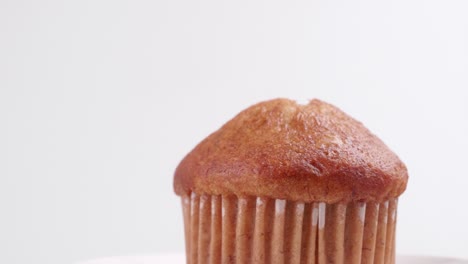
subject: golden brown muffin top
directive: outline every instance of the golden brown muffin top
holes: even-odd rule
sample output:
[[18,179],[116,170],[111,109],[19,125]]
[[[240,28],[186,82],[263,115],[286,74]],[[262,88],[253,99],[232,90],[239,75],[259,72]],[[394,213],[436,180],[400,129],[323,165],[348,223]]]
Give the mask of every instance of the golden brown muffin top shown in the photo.
[[400,160],[386,145],[359,122],[332,105],[315,99],[304,105],[298,104],[294,101],[286,99],[276,99],[256,104],[243,111],[201,142],[181,161],[176,170],[174,178],[174,189],[177,194],[182,195],[192,192],[219,195],[257,196],[308,202],[317,201],[329,203],[355,201],[382,201],[399,196],[405,190],[408,176],[406,167]]

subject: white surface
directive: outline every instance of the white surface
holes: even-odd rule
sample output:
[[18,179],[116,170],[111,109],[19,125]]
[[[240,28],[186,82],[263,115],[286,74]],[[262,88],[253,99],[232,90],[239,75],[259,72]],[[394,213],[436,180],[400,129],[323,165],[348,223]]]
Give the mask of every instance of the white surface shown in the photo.
[[[105,258],[93,260],[77,263],[78,264],[154,264],[158,263],[173,264],[185,264],[185,259],[183,255],[172,254],[172,255],[143,256],[114,257],[110,258]],[[463,260],[459,260],[451,258],[427,257],[405,256],[398,256],[397,259],[396,264],[468,264],[468,261]]]
[[162,254],[164,255],[146,256],[135,256],[115,257],[103,258],[92,260],[76,263],[79,264],[154,264],[158,263],[173,264],[185,264],[185,256],[180,254]]
[[180,159],[198,142],[242,109],[258,101],[280,96],[302,99],[317,97],[335,104],[364,123],[387,143],[408,165],[411,177],[407,193],[400,199],[398,217],[398,250],[399,254],[436,255],[468,258],[467,162],[468,136],[468,0],[397,0],[387,1],[365,0],[297,0],[291,1],[233,0],[91,0],[73,1],[51,0],[1,0],[0,6],[0,263],[17,264],[31,263],[60,264],[106,256],[149,254],[161,252],[184,252],[180,203],[172,191],[172,174]]

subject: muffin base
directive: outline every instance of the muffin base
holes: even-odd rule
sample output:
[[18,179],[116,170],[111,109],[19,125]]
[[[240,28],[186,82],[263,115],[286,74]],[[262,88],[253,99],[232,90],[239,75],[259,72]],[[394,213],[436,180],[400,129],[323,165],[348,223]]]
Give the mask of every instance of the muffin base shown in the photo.
[[285,264],[360,264],[395,264],[395,235],[397,204],[397,199],[392,199],[382,203],[369,203],[359,202],[328,204],[319,202],[313,203],[305,203],[259,197],[218,196],[192,193],[191,196],[182,197],[184,219],[187,263],[192,264],[246,263]]

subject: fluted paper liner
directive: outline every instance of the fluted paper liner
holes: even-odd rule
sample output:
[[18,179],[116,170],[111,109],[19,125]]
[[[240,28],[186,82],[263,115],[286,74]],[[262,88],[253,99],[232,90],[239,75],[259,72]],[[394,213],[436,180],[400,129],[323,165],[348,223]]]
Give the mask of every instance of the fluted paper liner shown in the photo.
[[395,235],[397,199],[392,199],[382,203],[369,203],[357,202],[332,204],[320,203],[306,203],[257,197],[247,197],[200,195],[193,193],[182,198],[185,232],[187,264],[212,264],[227,263],[246,264],[250,263],[271,264],[395,264]]

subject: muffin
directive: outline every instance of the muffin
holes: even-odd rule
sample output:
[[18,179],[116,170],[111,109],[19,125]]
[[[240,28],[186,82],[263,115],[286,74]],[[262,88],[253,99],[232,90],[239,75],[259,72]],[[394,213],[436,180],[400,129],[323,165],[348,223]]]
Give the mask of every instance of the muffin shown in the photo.
[[179,164],[174,174],[174,190],[182,199],[185,233],[187,263],[193,264],[212,263],[260,263],[323,264],[327,263],[344,264],[391,264],[395,263],[395,234],[398,197],[405,190],[408,178],[407,169],[400,159],[379,139],[360,123],[337,108],[319,100],[312,100],[303,105],[287,99],[276,99],[259,103],[246,109],[198,144]]

